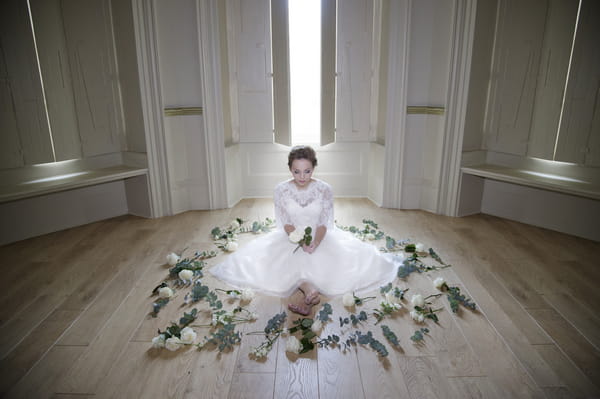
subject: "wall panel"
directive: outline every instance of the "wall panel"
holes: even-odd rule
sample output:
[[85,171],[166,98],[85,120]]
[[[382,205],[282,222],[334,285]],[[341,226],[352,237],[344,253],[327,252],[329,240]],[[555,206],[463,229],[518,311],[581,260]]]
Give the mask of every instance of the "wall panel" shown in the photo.
[[79,124],[82,149],[84,157],[120,151],[122,136],[121,108],[116,75],[116,68],[109,0],[90,1],[62,0],[62,6],[65,32],[74,92],[75,103]]
[[372,77],[371,64],[373,25],[373,5],[371,1],[363,0],[347,0],[338,2],[337,69],[336,140],[340,142],[351,141],[369,141],[370,137],[371,75]]

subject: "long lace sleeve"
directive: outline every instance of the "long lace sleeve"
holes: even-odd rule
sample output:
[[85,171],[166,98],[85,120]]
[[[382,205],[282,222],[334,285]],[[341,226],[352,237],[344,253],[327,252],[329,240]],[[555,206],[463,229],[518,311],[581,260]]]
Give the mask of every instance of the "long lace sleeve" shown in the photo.
[[276,225],[278,229],[283,229],[286,224],[293,224],[289,215],[285,207],[285,190],[283,189],[283,185],[279,184],[275,189],[274,194],[274,205],[275,211]]
[[323,207],[318,222],[318,226],[324,226],[328,229],[333,228],[334,220],[333,195],[332,187],[328,184],[324,183],[323,185],[323,189],[321,193],[321,199]]

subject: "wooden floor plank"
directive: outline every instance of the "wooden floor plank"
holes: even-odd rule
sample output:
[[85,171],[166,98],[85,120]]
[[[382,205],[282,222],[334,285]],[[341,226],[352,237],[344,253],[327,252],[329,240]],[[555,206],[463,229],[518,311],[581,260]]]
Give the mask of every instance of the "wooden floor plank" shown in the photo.
[[274,380],[274,373],[235,373],[233,379],[229,395],[229,399],[262,399],[273,398]]
[[496,398],[500,399],[503,398],[496,393],[493,386],[490,382],[488,377],[482,376],[480,377],[454,377],[448,378],[449,383],[455,391],[457,398],[474,399],[491,399]]
[[439,398],[458,397],[457,392],[455,392],[453,386],[449,384],[447,377],[443,376],[437,365],[437,359],[434,357],[424,356],[420,357],[404,356],[399,358],[399,364],[411,398],[419,398],[428,399]]
[[532,309],[530,311],[535,318],[573,362],[594,384],[600,384],[600,352],[567,321],[557,312],[552,309]]
[[5,396],[7,398],[21,398],[25,399],[34,398],[50,398],[56,391],[56,381],[70,368],[72,364],[84,351],[84,347],[77,347],[55,346],[48,351],[28,372],[28,373],[15,384]]
[[0,361],[0,393],[0,397],[33,367],[36,363],[51,347],[57,339],[73,321],[78,315],[79,311],[56,310],[48,317],[33,331],[6,357]]
[[555,345],[536,345],[535,348],[545,360],[555,371],[559,379],[553,384],[541,388],[560,388],[565,387],[577,397],[591,397],[600,396],[600,389],[592,383],[574,363]]
[[[274,396],[276,398],[310,398],[319,397],[318,374],[318,351],[315,350],[303,355],[299,356],[286,352],[286,342],[288,335],[278,338],[277,345],[268,356],[276,358],[276,366]],[[292,326],[292,321],[301,317],[286,310],[289,302],[296,302],[303,296],[297,292],[292,297],[281,300],[283,310],[287,311],[288,317],[286,324],[288,328]],[[315,306],[312,311],[316,312],[319,306]],[[326,302],[326,298],[321,299]]]

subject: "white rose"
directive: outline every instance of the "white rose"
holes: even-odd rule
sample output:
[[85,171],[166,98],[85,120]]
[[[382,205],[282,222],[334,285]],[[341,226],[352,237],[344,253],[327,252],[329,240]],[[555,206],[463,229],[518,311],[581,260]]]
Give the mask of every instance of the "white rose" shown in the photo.
[[169,265],[172,266],[176,265],[180,259],[180,258],[181,257],[174,253],[169,253],[166,258]]
[[238,219],[234,219],[230,224],[230,227],[233,229],[239,228],[240,227],[240,223],[236,220]]
[[240,298],[242,302],[243,301],[248,302],[253,300],[255,296],[255,295],[254,291],[250,288],[245,288],[241,290],[241,294]]
[[297,229],[297,230],[292,231],[289,235],[289,239],[291,242],[296,244],[303,239],[304,235],[304,231],[301,231]]
[[425,245],[421,243],[417,243],[415,246],[415,250],[418,252],[424,252],[425,250]]
[[181,337],[180,341],[184,344],[192,344],[195,340],[197,336],[196,332],[191,328],[190,327],[186,327],[182,329],[180,333]]
[[446,284],[446,283],[443,277],[437,277],[433,282],[434,287],[440,290],[442,290],[443,285]]
[[233,252],[237,250],[238,248],[238,243],[234,241],[228,241],[225,246],[225,250],[228,252]]
[[181,280],[187,281],[189,280],[190,281],[193,279],[194,273],[192,270],[186,269],[184,269],[180,271],[178,275]]
[[342,298],[342,302],[345,307],[351,307],[355,305],[354,294],[352,293],[346,293]]
[[315,320],[314,320],[311,326],[312,333],[319,334],[323,326],[321,320],[317,319]]
[[171,337],[166,340],[165,344],[165,348],[169,350],[170,351],[176,351],[181,348],[183,344],[181,340],[179,338],[175,337]]
[[155,348],[161,348],[165,347],[165,337],[164,333],[152,338],[152,347]]
[[158,293],[159,297],[164,298],[170,298],[172,297],[174,293],[172,289],[169,287],[161,287],[158,291]]
[[425,303],[423,296],[420,294],[416,294],[411,296],[411,303],[413,306],[414,307],[422,307],[426,304]]
[[303,347],[299,340],[295,337],[294,336],[290,336],[287,340],[286,345],[286,351],[294,353],[299,354]]
[[370,240],[375,240],[375,235],[371,233],[368,233],[366,236],[367,239]]
[[395,305],[399,305],[399,301],[401,301],[391,292],[389,292],[385,294],[385,300],[387,303]]
[[420,313],[418,313],[418,312],[414,310],[410,312],[410,315],[413,320],[419,323],[422,323],[424,320],[424,316]]

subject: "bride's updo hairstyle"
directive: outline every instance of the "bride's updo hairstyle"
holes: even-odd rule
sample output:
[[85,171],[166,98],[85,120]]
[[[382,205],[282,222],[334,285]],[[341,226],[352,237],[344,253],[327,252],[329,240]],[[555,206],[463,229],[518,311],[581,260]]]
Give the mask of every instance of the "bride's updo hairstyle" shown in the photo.
[[317,166],[317,160],[315,151],[312,147],[308,146],[298,145],[300,146],[293,146],[288,156],[288,167],[291,169],[292,164],[294,160],[305,159],[311,162],[313,168]]

